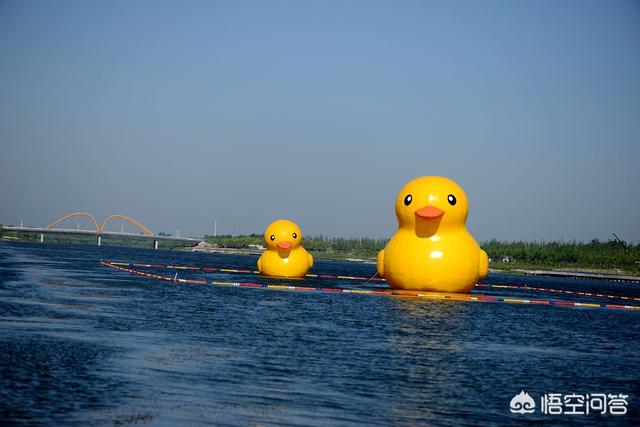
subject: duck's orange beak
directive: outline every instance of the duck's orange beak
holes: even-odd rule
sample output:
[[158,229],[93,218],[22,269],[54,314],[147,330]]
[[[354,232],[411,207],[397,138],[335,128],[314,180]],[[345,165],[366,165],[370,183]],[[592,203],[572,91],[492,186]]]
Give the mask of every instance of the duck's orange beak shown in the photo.
[[427,205],[419,209],[414,213],[419,217],[428,220],[432,220],[437,219],[441,217],[445,214],[445,211],[431,205]]
[[292,243],[289,241],[282,241],[277,244],[277,247],[284,250],[289,249],[292,247]]

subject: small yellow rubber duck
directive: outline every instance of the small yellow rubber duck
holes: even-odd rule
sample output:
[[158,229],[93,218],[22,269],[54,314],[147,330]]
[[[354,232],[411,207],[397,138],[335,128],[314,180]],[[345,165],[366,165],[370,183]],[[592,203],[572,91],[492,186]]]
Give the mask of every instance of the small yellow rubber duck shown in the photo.
[[423,176],[410,181],[398,194],[395,209],[399,224],[398,230],[377,257],[377,272],[386,279],[392,288],[397,289],[448,292],[469,292],[488,272],[488,257],[465,228],[468,211],[468,203],[466,195],[460,186],[448,178],[437,176]]
[[264,233],[265,250],[258,260],[257,264],[258,270],[262,275],[290,278],[302,278],[313,265],[313,258],[301,245],[302,234],[299,226],[290,220],[280,219],[270,224],[266,229]]

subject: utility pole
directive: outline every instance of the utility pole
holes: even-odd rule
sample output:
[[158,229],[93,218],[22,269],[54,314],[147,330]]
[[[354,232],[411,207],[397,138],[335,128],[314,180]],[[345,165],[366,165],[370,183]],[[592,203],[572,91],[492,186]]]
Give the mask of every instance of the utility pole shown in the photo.
[[625,253],[628,251],[628,248],[625,242],[619,238],[615,232],[614,231],[613,235],[615,239],[620,245],[624,249]]
[[216,237],[217,235],[217,220],[214,219],[214,230],[213,237]]

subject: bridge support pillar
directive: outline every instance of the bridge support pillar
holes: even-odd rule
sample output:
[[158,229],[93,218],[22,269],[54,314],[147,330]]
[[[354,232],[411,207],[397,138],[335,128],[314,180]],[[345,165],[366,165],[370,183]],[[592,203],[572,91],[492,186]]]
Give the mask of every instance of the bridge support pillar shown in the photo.
[[102,236],[100,235],[98,235],[97,240],[97,246],[101,246],[101,240]]
[[153,244],[153,248],[157,250],[159,246],[159,241],[154,239]]
[[43,243],[44,241],[44,233],[40,233],[40,242]]

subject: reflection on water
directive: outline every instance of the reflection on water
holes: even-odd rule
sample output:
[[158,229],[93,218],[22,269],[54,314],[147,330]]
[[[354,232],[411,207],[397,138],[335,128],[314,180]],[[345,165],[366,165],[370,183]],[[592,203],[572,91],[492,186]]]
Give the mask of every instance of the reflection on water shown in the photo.
[[[456,425],[513,424],[523,419],[508,412],[509,400],[522,389],[532,393],[626,393],[633,396],[625,422],[638,421],[638,384],[637,355],[640,350],[640,316],[631,312],[423,300],[343,294],[310,294],[165,283],[130,275],[99,266],[98,259],[119,259],[145,263],[213,265],[253,269],[256,257],[179,253],[124,248],[0,243],[0,419],[16,424],[117,425],[285,424],[318,425]],[[491,275],[489,281],[500,283],[525,282],[546,287],[577,288],[629,295],[639,291],[623,284]],[[375,266],[318,260],[315,273],[371,277]],[[181,271],[180,276],[255,281],[257,277]],[[359,287],[358,283],[319,279],[313,285]],[[529,419],[549,422],[538,414]],[[611,419],[591,416],[591,422]],[[369,282],[368,288],[385,285]],[[576,417],[562,422],[581,422]]]

